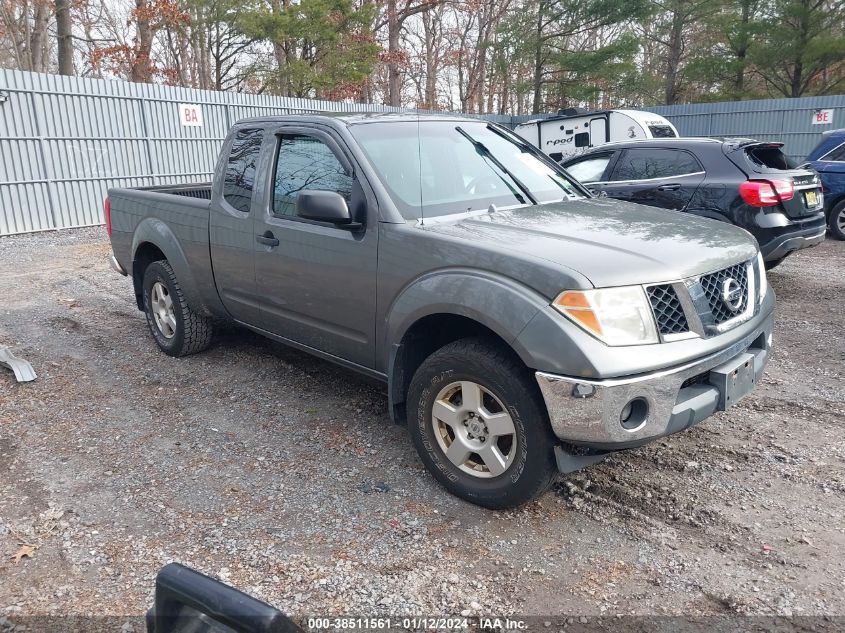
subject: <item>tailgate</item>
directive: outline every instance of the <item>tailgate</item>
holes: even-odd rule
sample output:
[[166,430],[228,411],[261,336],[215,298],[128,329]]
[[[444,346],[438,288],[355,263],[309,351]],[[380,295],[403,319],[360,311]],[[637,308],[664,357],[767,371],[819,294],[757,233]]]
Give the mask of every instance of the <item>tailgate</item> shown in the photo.
[[740,168],[749,180],[761,180],[771,182],[776,190],[781,193],[780,205],[784,213],[792,218],[799,218],[818,213],[823,208],[823,199],[820,179],[814,171],[802,168],[796,168],[782,151],[783,143],[747,141],[735,144],[725,145],[725,152],[729,159]]

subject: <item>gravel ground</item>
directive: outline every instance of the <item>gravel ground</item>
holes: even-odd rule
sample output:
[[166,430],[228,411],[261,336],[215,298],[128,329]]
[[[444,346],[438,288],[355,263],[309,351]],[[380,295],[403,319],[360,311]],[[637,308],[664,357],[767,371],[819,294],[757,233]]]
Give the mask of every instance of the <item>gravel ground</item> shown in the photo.
[[[779,298],[775,351],[764,382],[736,407],[691,430],[617,456],[559,482],[538,501],[516,511],[494,514],[446,495],[422,468],[405,430],[389,423],[384,386],[237,329],[223,334],[209,352],[180,360],[158,352],[133,301],[130,281],[108,270],[109,245],[102,228],[0,239],[0,342],[32,362],[40,377],[33,383],[16,385],[10,372],[0,371],[0,618],[39,614],[141,614],[151,603],[154,574],[164,564],[177,560],[234,585],[298,617],[331,614],[559,614],[845,615],[845,402],[843,316],[845,243],[832,241],[790,258],[769,276]],[[32,546],[30,556],[14,561],[23,544]]]

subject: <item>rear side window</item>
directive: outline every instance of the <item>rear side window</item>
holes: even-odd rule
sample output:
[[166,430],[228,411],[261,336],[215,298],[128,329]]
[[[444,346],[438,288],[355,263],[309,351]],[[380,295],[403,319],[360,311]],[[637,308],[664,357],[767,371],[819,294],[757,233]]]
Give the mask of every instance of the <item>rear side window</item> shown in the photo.
[[353,179],[328,145],[317,138],[305,135],[283,135],[280,142],[274,182],[273,209],[274,215],[281,217],[296,216],[296,199],[300,191],[309,190],[323,190],[338,193],[349,202],[351,198]]
[[223,196],[226,202],[234,208],[244,213],[249,213],[252,194],[254,185],[256,168],[263,136],[263,130],[241,130],[237,132],[230,151],[224,177],[223,190]]
[[746,150],[746,154],[751,162],[758,167],[777,170],[786,170],[795,167],[792,163],[779,147],[766,146],[750,147]]
[[685,175],[702,171],[698,161],[688,152],[672,149],[648,148],[628,149],[618,161],[611,180],[618,181],[658,179]]
[[649,130],[653,138],[674,138],[677,136],[674,130],[670,126],[666,125],[649,125]]

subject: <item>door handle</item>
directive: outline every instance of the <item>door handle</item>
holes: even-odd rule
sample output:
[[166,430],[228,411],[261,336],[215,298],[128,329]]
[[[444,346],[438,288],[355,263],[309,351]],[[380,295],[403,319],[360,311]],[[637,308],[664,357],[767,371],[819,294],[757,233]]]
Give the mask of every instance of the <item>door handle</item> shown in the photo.
[[673,183],[671,184],[666,184],[658,186],[657,189],[660,191],[675,191],[680,189],[681,185],[677,183]]
[[268,230],[262,235],[257,235],[256,238],[257,242],[270,247],[277,247],[280,243],[279,239],[274,237],[273,233]]

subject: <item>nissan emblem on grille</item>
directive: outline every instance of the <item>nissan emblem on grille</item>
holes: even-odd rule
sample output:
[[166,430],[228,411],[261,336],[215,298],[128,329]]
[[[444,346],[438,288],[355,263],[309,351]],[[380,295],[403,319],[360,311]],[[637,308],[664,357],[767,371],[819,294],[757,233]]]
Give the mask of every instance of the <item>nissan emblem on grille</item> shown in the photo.
[[723,302],[731,311],[735,313],[739,311],[743,302],[743,293],[742,288],[738,282],[732,278],[728,278],[723,281],[721,298]]
[[720,324],[737,317],[748,304],[748,263],[740,263],[713,273],[702,276],[699,282],[706,298],[715,323]]

